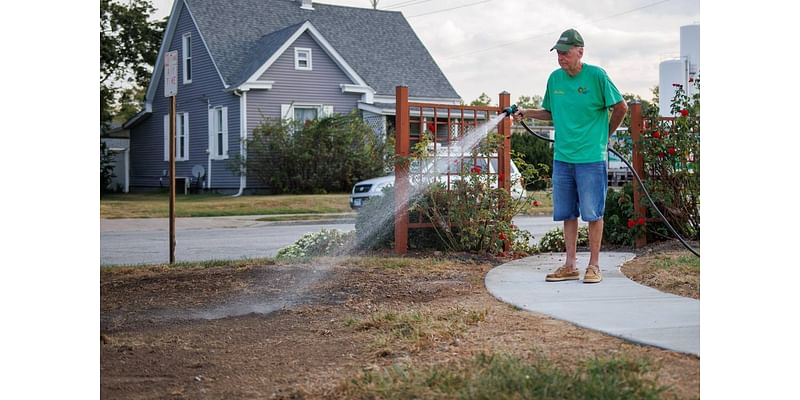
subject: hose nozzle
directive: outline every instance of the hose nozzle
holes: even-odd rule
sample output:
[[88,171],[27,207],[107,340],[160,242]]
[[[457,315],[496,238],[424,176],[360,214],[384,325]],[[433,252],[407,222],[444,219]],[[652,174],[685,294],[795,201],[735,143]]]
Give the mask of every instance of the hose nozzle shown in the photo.
[[506,115],[506,116],[510,117],[518,111],[518,108],[516,104],[512,105],[503,110],[503,111]]

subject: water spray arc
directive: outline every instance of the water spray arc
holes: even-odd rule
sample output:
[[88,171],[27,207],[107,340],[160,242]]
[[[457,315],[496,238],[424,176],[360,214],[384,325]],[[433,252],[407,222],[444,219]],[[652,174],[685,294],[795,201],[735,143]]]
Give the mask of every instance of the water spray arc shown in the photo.
[[[607,150],[620,158],[623,162],[632,172],[636,180],[639,184],[653,208],[676,238],[691,252],[698,257],[701,255],[687,243],[685,239],[680,236],[656,205],[649,193],[641,178],[628,160],[624,158],[621,154],[612,148],[610,146]],[[532,135],[542,140],[549,142],[554,142],[554,140],[539,135],[529,128],[524,121],[520,120],[521,125]],[[503,110],[503,113],[508,117],[513,116],[518,110],[517,105],[512,105]]]

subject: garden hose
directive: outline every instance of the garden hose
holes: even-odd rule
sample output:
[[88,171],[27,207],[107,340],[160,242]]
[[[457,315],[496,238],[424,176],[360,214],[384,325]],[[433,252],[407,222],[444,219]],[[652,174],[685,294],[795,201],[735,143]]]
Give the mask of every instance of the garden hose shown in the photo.
[[[667,219],[658,208],[646,188],[642,180],[636,171],[628,161],[622,155],[609,146],[608,151],[619,157],[632,172],[637,181],[655,210],[672,233],[688,250],[698,257],[701,255],[687,243],[677,232],[667,220]],[[528,127],[523,120],[519,120],[522,125],[529,133],[538,138],[550,142],[554,142],[554,140],[539,135]],[[516,104],[503,111],[509,116],[513,115],[517,110]]]

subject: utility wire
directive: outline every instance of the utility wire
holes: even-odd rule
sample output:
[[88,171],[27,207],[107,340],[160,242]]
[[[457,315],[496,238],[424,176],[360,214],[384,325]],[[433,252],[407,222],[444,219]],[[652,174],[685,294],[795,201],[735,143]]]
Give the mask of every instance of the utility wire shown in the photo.
[[[461,57],[466,55],[470,55],[484,52],[526,41],[534,38],[548,36],[560,33],[562,31],[553,31],[551,32],[546,32],[537,34],[513,41],[482,49],[458,54],[450,56],[442,57],[442,59],[452,59]],[[622,12],[586,22],[585,24],[594,23],[617,17],[628,14],[647,8],[671,1],[672,0],[662,0],[657,2],[652,3]]]
[[419,4],[431,1],[433,0],[409,0],[411,1],[406,1],[398,3],[393,5],[387,6],[383,9],[386,10],[400,8]]
[[485,0],[483,1],[477,2],[459,6],[449,8],[431,12],[420,14],[415,15],[406,17],[407,19],[434,14],[448,11],[456,9],[468,7],[488,2],[493,0]]

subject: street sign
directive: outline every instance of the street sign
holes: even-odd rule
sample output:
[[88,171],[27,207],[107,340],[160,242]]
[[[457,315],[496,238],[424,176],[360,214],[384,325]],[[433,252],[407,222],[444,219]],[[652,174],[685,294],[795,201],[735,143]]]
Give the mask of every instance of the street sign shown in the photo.
[[165,97],[177,96],[178,68],[178,50],[165,53],[164,66],[164,79]]

